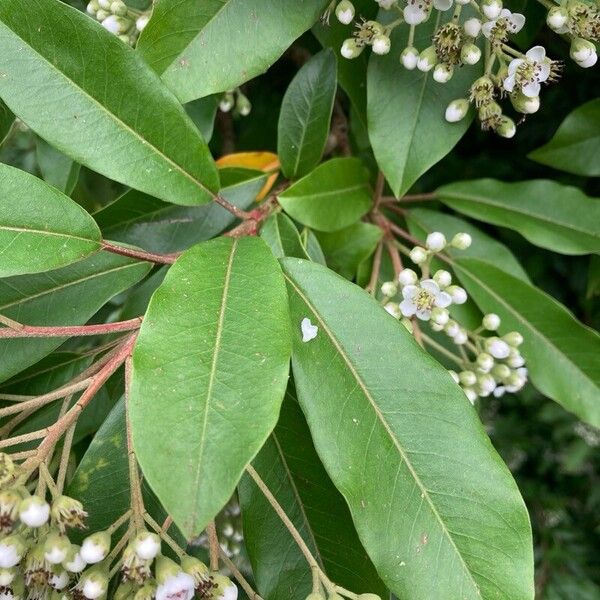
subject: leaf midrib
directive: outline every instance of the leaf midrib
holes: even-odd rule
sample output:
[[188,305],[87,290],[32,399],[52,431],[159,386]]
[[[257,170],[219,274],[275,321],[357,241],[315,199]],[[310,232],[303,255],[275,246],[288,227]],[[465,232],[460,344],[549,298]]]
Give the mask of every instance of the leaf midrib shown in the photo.
[[214,194],[201,182],[189,173],[181,166],[170,158],[144,137],[119,118],[117,115],[106,108],[95,98],[71,79],[56,66],[41,54],[13,29],[0,19],[0,23],[19,40],[23,43],[37,56],[55,72],[66,81],[68,85],[78,91],[94,105],[100,108],[100,111],[109,116],[117,125],[121,125],[123,130],[128,132],[141,141],[143,145],[151,149],[168,164],[173,166],[178,172],[213,198]]
[[[321,198],[329,196],[343,195],[344,194],[352,191],[356,191],[362,189],[367,189],[367,183],[361,183],[356,185],[329,191],[320,191],[312,194],[294,195],[289,194],[287,195],[281,194],[279,197],[285,200],[294,201],[312,200],[316,198]],[[288,191],[293,191],[291,187]]]
[[1,225],[0,223],[0,232],[5,231],[10,231],[27,234],[48,236],[61,237],[95,244],[100,245],[100,239],[87,238],[67,233],[63,233],[54,231],[42,230],[33,228],[29,228]]
[[[453,192],[449,192],[440,191],[440,198],[443,202],[445,197],[451,202],[459,202],[462,200],[484,206],[488,205],[497,208],[503,209],[518,215],[524,215],[555,226],[567,230],[567,232],[577,232],[591,237],[595,239],[600,239],[600,233],[596,233],[574,226],[565,225],[564,223],[548,218],[541,214],[531,212],[524,210],[518,210],[514,207],[494,202],[486,198],[466,193],[458,193],[454,192],[455,196],[453,196]],[[510,226],[512,229],[517,227]]]
[[316,318],[346,364],[356,383],[370,403],[377,418],[393,443],[421,492],[423,498],[429,506],[432,513],[440,524],[442,532],[455,550],[460,561],[473,584],[475,591],[479,596],[479,587],[450,533],[435,506],[426,488],[408,458],[399,441],[388,424],[364,382],[356,370],[352,362],[343,349],[340,344],[315,308],[287,273],[283,273],[286,279]]

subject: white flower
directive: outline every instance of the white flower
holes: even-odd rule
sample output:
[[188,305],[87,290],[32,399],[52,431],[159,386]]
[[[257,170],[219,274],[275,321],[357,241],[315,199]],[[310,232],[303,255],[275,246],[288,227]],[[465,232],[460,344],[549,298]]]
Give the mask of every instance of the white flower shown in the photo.
[[412,47],[406,47],[401,54],[400,59],[404,67],[408,70],[414,70],[417,65],[419,57],[419,53],[416,48]]
[[457,122],[463,119],[466,115],[468,111],[469,107],[469,100],[462,98],[451,101],[448,105],[445,112],[445,117],[446,121],[452,123]]
[[436,9],[441,11],[445,11],[451,8],[453,4],[453,0],[433,0],[433,5]]
[[481,31],[482,25],[481,20],[475,17],[472,17],[464,22],[463,27],[466,34],[471,37],[476,38],[478,37]]
[[510,348],[508,344],[504,341],[497,337],[491,337],[487,338],[485,344],[487,352],[492,356],[497,359],[504,359],[508,357],[510,353]]
[[447,291],[451,297],[452,302],[455,304],[464,304],[467,300],[467,295],[465,290],[461,287],[456,285],[448,286]]
[[502,8],[502,2],[499,0],[484,0],[482,4],[482,8],[483,12],[487,18],[491,19],[495,19],[501,14]]
[[374,53],[380,55],[384,55],[389,53],[391,45],[390,38],[384,34],[378,34],[373,37],[372,44],[372,48]]
[[511,61],[508,68],[508,77],[504,78],[503,86],[506,91],[513,92],[514,88],[520,89],[526,97],[531,98],[539,96],[541,87],[540,84],[548,79],[551,73],[551,61],[546,56],[545,49],[541,46],[536,46],[527,51],[525,59],[516,58]]
[[431,312],[434,307],[445,308],[449,306],[452,302],[451,296],[446,291],[441,291],[437,283],[432,279],[426,279],[421,281],[418,285],[408,285],[403,288],[402,293],[404,299],[400,304],[400,310],[405,317],[411,317],[415,315],[422,320],[428,321],[431,317]]
[[416,284],[418,280],[417,273],[413,270],[408,268],[404,268],[400,273],[398,277],[399,282],[401,286],[412,285]]
[[442,250],[446,247],[447,243],[445,236],[440,232],[433,232],[427,235],[426,242],[426,247],[433,252],[438,252]]
[[317,336],[318,332],[318,326],[312,324],[309,318],[304,318],[301,322],[302,342],[309,342]]
[[431,0],[407,0],[407,6],[403,9],[403,14],[405,21],[408,25],[417,25],[424,22],[428,19],[431,9]]
[[156,592],[156,600],[192,600],[195,592],[195,586],[193,577],[183,572],[181,572],[176,575],[167,577],[164,582],[157,587]]
[[22,501],[19,507],[19,517],[22,522],[29,527],[34,528],[40,527],[46,524],[50,515],[50,505],[41,498],[37,496],[30,496]]
[[483,24],[482,29],[484,36],[489,39],[493,36],[494,29],[497,27],[505,32],[514,34],[519,32],[523,27],[525,23],[525,16],[519,13],[512,13],[507,9],[502,9],[498,16]]
[[159,536],[151,532],[143,531],[136,536],[134,544],[136,554],[143,560],[153,560],[159,553],[161,545]]

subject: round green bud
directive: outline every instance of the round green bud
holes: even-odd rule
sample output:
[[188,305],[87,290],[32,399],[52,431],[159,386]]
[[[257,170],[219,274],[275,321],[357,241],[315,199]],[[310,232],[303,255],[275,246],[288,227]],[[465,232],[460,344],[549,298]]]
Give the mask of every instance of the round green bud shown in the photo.
[[351,23],[354,18],[355,14],[355,9],[353,4],[348,0],[341,0],[337,5],[335,11],[336,16],[340,23],[347,25]]
[[485,352],[481,352],[477,357],[476,361],[479,371],[485,373],[489,372],[492,368],[494,364],[494,358],[489,354]]
[[424,263],[427,259],[429,255],[427,251],[423,248],[418,246],[411,250],[409,255],[411,259],[414,263],[418,265]]
[[125,17],[128,13],[128,8],[122,0],[114,0],[110,6],[110,12],[115,15]]
[[472,43],[467,43],[462,47],[460,55],[462,62],[469,65],[473,65],[480,61],[481,56],[481,52],[480,48],[476,45]]
[[496,331],[501,323],[501,319],[497,314],[493,313],[489,313],[483,316],[482,323],[483,327],[487,330],[492,331]]
[[343,57],[347,59],[352,59],[357,58],[361,54],[365,47],[354,38],[347,38],[342,44],[340,52]]
[[247,116],[251,113],[252,106],[248,98],[242,93],[238,93],[236,104],[236,108],[241,116]]
[[515,348],[521,345],[524,341],[523,337],[520,333],[516,331],[512,331],[501,337],[511,347]]
[[506,379],[512,373],[508,365],[500,363],[495,365],[492,369],[491,374],[497,379],[502,381]]
[[472,243],[472,237],[467,233],[462,232],[455,234],[451,241],[451,246],[461,250],[464,250],[470,247]]
[[382,33],[373,36],[372,42],[372,48],[374,53],[380,55],[385,55],[389,53],[391,46],[391,42],[389,37]]
[[470,387],[474,385],[477,381],[477,376],[474,372],[469,370],[465,370],[460,372],[458,376],[460,383],[464,386]]
[[447,107],[445,113],[445,117],[446,121],[451,123],[458,122],[463,119],[466,115],[468,111],[469,107],[469,101],[464,98],[459,98],[461,99],[456,99],[450,102]]
[[391,297],[395,296],[398,290],[398,287],[395,282],[391,281],[387,281],[382,284],[381,289],[382,294],[387,297]]
[[508,139],[514,137],[516,130],[516,126],[513,120],[506,116],[502,116],[499,124],[496,128],[496,133],[502,137]]
[[532,114],[538,111],[540,106],[540,100],[539,96],[533,97],[527,97],[520,91],[516,91],[509,95],[511,103],[516,111],[525,114]]

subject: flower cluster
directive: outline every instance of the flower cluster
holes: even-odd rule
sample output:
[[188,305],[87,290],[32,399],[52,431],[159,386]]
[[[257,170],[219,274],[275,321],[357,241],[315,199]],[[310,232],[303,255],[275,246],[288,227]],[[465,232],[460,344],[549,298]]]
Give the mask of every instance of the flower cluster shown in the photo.
[[[509,44],[510,36],[519,32],[525,25],[525,16],[502,7],[502,0],[375,0],[382,9],[397,12],[397,18],[383,24],[376,20],[357,21],[353,35],[344,41],[341,48],[341,55],[348,59],[357,58],[368,45],[377,54],[388,54],[391,48],[390,36],[393,29],[404,23],[409,26],[408,45],[401,50],[399,59],[405,69],[431,72],[434,80],[442,84],[451,80],[458,67],[478,64],[484,55],[483,76],[475,76],[464,97],[453,100],[444,111],[447,122],[458,122],[466,116],[471,105],[475,107],[483,130],[493,130],[502,137],[510,138],[516,134],[516,120],[506,115],[499,101],[507,96],[515,112],[525,116],[539,110],[541,84],[557,81],[561,68],[560,63],[547,57],[544,47],[536,46],[523,53]],[[593,66],[598,61],[594,41],[598,41],[600,33],[600,11],[597,6],[577,0],[564,0],[560,5],[549,9],[547,21],[550,27],[571,40],[570,55],[577,64],[585,68]],[[453,10],[450,20],[443,18],[433,33],[429,47],[418,49],[414,43],[416,27],[430,20],[434,11],[442,13]],[[355,8],[350,0],[342,0],[335,5],[335,13],[340,23],[349,24],[355,20]]]
[[251,102],[239,88],[235,88],[235,89],[227,91],[222,95],[219,101],[219,111],[226,113],[233,111],[234,115],[244,117],[250,114],[252,107]]
[[44,485],[36,484],[33,495],[28,489],[18,466],[8,454],[0,453],[0,598],[8,600],[104,600],[107,596],[111,578],[118,573],[121,582],[113,598],[143,600],[190,600],[195,597],[210,600],[236,600],[237,588],[229,579],[218,573],[213,573],[198,559],[181,553],[178,563],[161,554],[161,540],[158,534],[146,530],[140,525],[135,531],[132,521],[122,541],[112,546],[112,535],[127,524],[131,515],[127,513],[106,530],[92,533],[85,538],[79,547],[68,538],[71,530],[85,528],[86,512],[79,500],[57,493],[52,486],[52,500],[47,500]]
[[124,42],[133,46],[140,34],[147,24],[150,17],[149,12],[144,12],[138,11],[129,7],[121,0],[91,0],[87,5],[87,13],[101,23],[104,28],[116,35]]
[[[466,303],[468,298],[465,289],[452,283],[452,275],[448,270],[440,269],[429,275],[431,260],[449,246],[459,249],[467,249],[472,243],[471,236],[465,233],[457,233],[448,245],[445,235],[437,231],[427,235],[425,247],[416,246],[408,253],[411,259],[421,270],[420,277],[413,269],[405,268],[400,272],[397,282],[391,281],[383,283],[381,290],[386,311],[402,321],[409,330],[414,330],[410,319],[428,322],[434,332],[444,332],[457,348],[458,353],[454,353],[428,336],[423,335],[425,342],[457,364],[460,369],[450,371],[451,375],[462,388],[471,402],[491,394],[499,398],[506,392],[517,392],[524,386],[527,380],[525,361],[518,348],[523,343],[523,337],[517,332],[509,332],[501,337],[488,334],[497,332],[501,324],[500,318],[494,313],[484,315],[480,328],[470,331],[451,318],[449,307]],[[398,295],[403,299],[399,302],[395,299]]]

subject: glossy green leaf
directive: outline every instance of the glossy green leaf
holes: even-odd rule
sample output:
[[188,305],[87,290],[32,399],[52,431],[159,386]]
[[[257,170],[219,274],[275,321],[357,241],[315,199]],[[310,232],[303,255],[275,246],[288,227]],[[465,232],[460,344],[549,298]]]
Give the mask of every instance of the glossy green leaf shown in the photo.
[[[293,369],[299,400],[306,417],[318,452],[332,480],[347,501],[360,538],[384,582],[400,598],[431,600],[439,597],[469,599],[493,598],[506,600],[533,599],[533,565],[531,531],[527,511],[509,471],[494,450],[472,406],[444,368],[418,346],[410,334],[362,290],[320,266],[296,259],[281,259],[288,284],[293,332]],[[315,339],[303,343],[300,323],[307,317],[318,329]]]
[[436,193],[443,202],[452,208],[471,217],[518,231],[530,242],[544,248],[566,254],[583,254],[600,252],[600,199],[588,197],[577,188],[546,180],[535,180],[512,183],[506,183],[491,179],[481,179],[450,184],[439,188]]
[[[231,225],[234,221],[234,215],[215,203],[197,207],[184,207],[173,205],[134,190],[130,190],[98,212],[94,216],[106,239],[131,244],[152,252],[169,253],[184,250],[199,242],[212,238]],[[244,171],[244,176],[235,178],[233,182],[222,189],[220,194],[230,202],[243,209],[248,208],[254,201],[264,184],[266,175]],[[238,171],[235,169],[228,169],[225,171]],[[223,177],[225,183],[229,175]]]
[[352,279],[356,273],[360,263],[372,254],[382,237],[382,231],[380,227],[371,224],[359,222],[341,230],[330,233],[319,233],[317,236],[328,266],[346,278]]
[[285,211],[296,220],[303,224],[320,231],[336,231],[354,223],[370,209],[372,203],[369,185],[369,173],[357,158],[336,158],[319,165],[316,169],[281,193],[278,198]]
[[[413,185],[418,178],[447,154],[465,133],[471,121],[471,114],[458,123],[449,123],[444,119],[445,110],[450,101],[464,96],[471,82],[479,75],[481,65],[456,67],[453,78],[446,84],[440,84],[434,81],[431,72],[425,74],[417,69],[411,71],[404,68],[398,58],[398,52],[391,52],[385,56],[371,55],[369,62],[367,91],[369,135],[377,162],[395,195],[399,198]],[[416,29],[415,46],[422,49],[429,45],[433,33],[439,24],[439,19],[432,18]],[[391,35],[392,48],[400,50],[407,46],[409,26],[403,25],[396,28]],[[444,15],[450,18],[452,14],[448,12]]]
[[146,61],[183,102],[231,89],[260,74],[279,58],[288,47],[317,20],[327,4],[327,0],[305,0],[300,4],[294,0],[205,0],[201,4],[196,0],[158,0],[155,4],[152,18],[139,40],[138,49]]
[[0,100],[0,144],[3,142],[10,131],[14,122],[14,115],[2,100]]
[[[0,279],[0,314],[30,325],[74,325],[83,324],[111,298],[137,282],[148,273],[151,265],[105,252],[100,252],[77,263],[52,271],[35,275],[18,276]],[[65,338],[0,339],[0,383],[41,359],[63,343]]]
[[443,232],[449,241],[456,233],[465,232],[472,236],[472,245],[464,251],[449,246],[443,251],[453,258],[473,258],[490,263],[524,281],[529,282],[529,277],[521,265],[512,253],[505,245],[491,237],[467,221],[455,216],[432,210],[419,208],[410,210],[407,214],[407,219],[411,233],[420,239],[425,240],[427,234],[436,231]]
[[101,235],[100,230],[90,215],[76,203],[56,189],[30,174],[6,165],[0,164],[0,193],[2,197],[0,204],[0,277],[47,271],[75,262],[100,249]]
[[36,140],[37,159],[38,165],[44,180],[58,189],[67,195],[71,194],[77,183],[80,171],[80,165],[62,153],[57,150],[40,137]]
[[212,95],[187,103],[184,107],[187,113],[201,133],[204,139],[209,142],[212,137],[217,110],[219,97],[216,95]]
[[454,267],[466,289],[483,311],[497,313],[502,319],[500,334],[515,330],[520,331],[524,338],[522,353],[525,358],[531,381],[542,393],[558,402],[565,408],[596,427],[600,425],[600,336],[576,320],[573,315],[554,299],[537,288],[506,273],[494,266],[472,259],[461,259],[455,262]]
[[548,143],[529,154],[529,158],[541,163],[566,172],[587,176],[600,176],[600,161],[598,157],[600,153],[600,99],[596,99],[582,105],[569,114]]
[[268,245],[271,249],[274,255],[278,258],[289,256],[308,259],[309,257],[302,243],[299,232],[291,219],[282,213],[277,213],[272,215],[266,220],[261,228],[260,236]]
[[[204,141],[180,104],[138,54],[92,19],[57,0],[3,0],[0,7],[0,95],[12,111],[49,143],[75,160],[110,178],[167,201],[187,205],[203,204],[210,201],[219,184],[216,168]],[[31,89],[44,90],[34,94]]]
[[303,244],[310,259],[313,261],[326,266],[326,260],[319,242],[315,234],[312,230],[305,228],[300,236],[303,241]]
[[[253,466],[275,496],[328,576],[338,584],[357,593],[366,592],[379,593],[383,599],[389,596],[359,540],[344,499],[333,485],[310,441],[310,432],[292,389],[288,389],[277,426],[253,462]],[[244,475],[238,488],[244,526],[244,542],[251,561],[258,591],[265,600],[304,600],[311,591],[312,578],[309,566],[292,537],[250,476]]]
[[135,446],[142,469],[150,485],[182,531],[188,536],[197,535],[230,498],[245,466],[258,451],[276,423],[287,380],[290,346],[285,287],[277,262],[264,242],[258,238],[222,238],[194,246],[178,259],[153,297],[140,332],[133,357],[132,406],[131,415]]
[[326,49],[311,58],[298,72],[290,84],[283,98],[278,125],[278,140],[277,151],[283,172],[288,179],[296,179],[305,175],[317,166],[320,161],[327,139],[337,84],[335,55],[331,49]]

